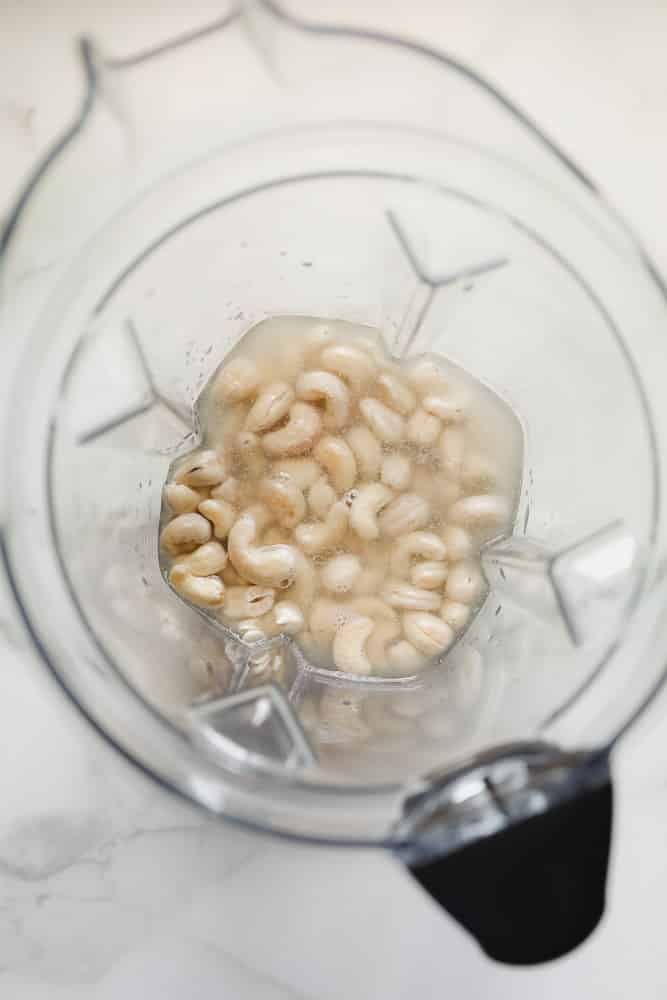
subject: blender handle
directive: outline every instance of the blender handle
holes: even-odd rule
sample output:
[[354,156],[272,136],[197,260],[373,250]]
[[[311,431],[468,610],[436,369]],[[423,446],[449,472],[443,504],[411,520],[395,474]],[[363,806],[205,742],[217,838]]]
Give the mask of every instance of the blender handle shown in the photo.
[[604,914],[612,819],[612,784],[608,760],[605,756],[594,787],[580,786],[572,797],[490,835],[479,838],[451,852],[433,858],[422,864],[417,860],[407,865],[413,876],[430,895],[475,938],[485,953],[495,961],[515,965],[530,965],[552,960],[571,952],[591,934]]

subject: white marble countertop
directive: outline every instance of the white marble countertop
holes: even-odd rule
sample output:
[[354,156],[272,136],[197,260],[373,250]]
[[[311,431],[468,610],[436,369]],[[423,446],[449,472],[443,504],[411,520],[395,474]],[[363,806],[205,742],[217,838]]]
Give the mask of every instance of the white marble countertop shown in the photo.
[[[667,875],[664,845],[667,817],[666,698],[656,705],[617,756],[616,829],[607,917],[593,938],[566,960],[534,970],[512,970],[487,962],[475,946],[384,854],[289,845],[209,820],[153,785],[105,745],[66,701],[2,611],[0,722],[4,751],[0,765],[0,996],[9,1000],[195,1000],[206,997],[261,1000],[296,997],[397,1000],[404,997],[584,998],[591,1000],[664,997],[667,986],[662,924]],[[326,4],[313,2],[311,9],[427,39],[472,62],[504,88],[593,175],[639,232],[662,268],[667,272],[667,239],[661,206],[667,166],[667,69],[664,59],[667,6],[657,3],[534,4],[524,0],[437,3],[424,0]],[[3,0],[0,15],[0,215],[7,207],[23,174],[69,114],[79,86],[70,40],[84,29],[122,51],[181,28],[186,14],[179,0],[110,4],[94,0]],[[202,23],[215,11],[212,3],[188,3],[187,25]]]

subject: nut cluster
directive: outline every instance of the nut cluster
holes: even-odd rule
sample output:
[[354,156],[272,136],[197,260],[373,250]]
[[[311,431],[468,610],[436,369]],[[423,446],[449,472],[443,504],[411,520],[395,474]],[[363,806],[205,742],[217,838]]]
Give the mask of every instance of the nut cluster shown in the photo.
[[509,499],[499,491],[496,462],[466,432],[476,403],[473,392],[430,358],[400,364],[388,356],[379,337],[370,332],[344,333],[339,324],[315,323],[295,329],[284,349],[291,363],[278,370],[267,358],[276,345],[270,319],[221,368],[210,385],[204,448],[181,463],[164,489],[166,519],[159,540],[169,564],[168,582],[184,599],[209,611],[250,642],[283,634],[293,636],[311,662],[352,675],[411,675],[448,649],[480,603],[486,588],[478,557],[482,542],[507,530],[513,513]]

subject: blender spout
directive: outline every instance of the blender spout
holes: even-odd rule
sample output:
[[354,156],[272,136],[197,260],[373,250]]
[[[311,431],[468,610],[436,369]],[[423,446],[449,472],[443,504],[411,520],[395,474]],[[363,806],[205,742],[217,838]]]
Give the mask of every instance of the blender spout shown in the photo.
[[607,752],[566,753],[550,745],[535,743],[493,750],[448,778],[437,780],[406,802],[405,813],[396,830],[399,843],[394,850],[423,888],[475,938],[485,953],[498,962],[524,966],[553,960],[573,950],[593,932],[604,912],[612,820],[612,786]]

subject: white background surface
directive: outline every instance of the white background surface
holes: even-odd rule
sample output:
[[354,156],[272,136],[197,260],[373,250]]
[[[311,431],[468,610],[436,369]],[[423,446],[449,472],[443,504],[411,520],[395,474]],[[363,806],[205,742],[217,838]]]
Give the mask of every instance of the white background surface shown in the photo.
[[[666,893],[667,765],[664,698],[617,757],[617,817],[608,915],[595,937],[567,960],[535,970],[511,970],[491,964],[386,856],[291,846],[210,822],[154,787],[113,754],[72,710],[28,651],[16,628],[10,628],[1,653],[0,712],[0,997],[15,1000],[198,1000],[205,997],[262,1000],[302,997],[393,1000],[404,997],[507,998],[659,998],[667,992],[663,931]],[[536,3],[526,0],[451,2],[311,2],[331,18],[411,34],[472,63],[519,103],[596,180],[640,233],[664,272],[667,268],[664,180],[667,175],[667,5],[661,2]],[[114,53],[131,51],[211,18],[216,6],[199,2],[121,3],[5,0],[0,5],[0,215],[9,205],[23,174],[70,114],[81,89],[71,41],[80,32],[90,33]]]

